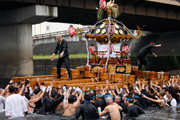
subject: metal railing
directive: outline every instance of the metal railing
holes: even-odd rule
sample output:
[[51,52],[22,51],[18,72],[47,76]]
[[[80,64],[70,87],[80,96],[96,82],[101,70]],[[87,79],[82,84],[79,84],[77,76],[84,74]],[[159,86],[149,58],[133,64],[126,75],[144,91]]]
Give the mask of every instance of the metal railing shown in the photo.
[[[69,30],[63,30],[65,31],[61,31],[49,33],[41,34],[35,35],[31,38],[34,40],[46,38],[54,37],[58,35],[64,36],[69,35]],[[86,27],[78,28],[82,30],[82,32],[84,32],[90,29],[90,26]],[[77,30],[76,28],[75,30]]]

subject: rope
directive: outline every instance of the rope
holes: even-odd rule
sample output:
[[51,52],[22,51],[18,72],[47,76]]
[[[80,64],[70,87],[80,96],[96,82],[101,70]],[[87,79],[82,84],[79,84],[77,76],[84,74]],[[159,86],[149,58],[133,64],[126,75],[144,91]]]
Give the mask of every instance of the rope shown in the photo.
[[98,78],[97,76],[99,82],[99,75],[100,69],[99,71],[100,68],[98,66]]
[[109,73],[109,82],[111,79],[111,73]]
[[146,71],[146,78],[149,79],[149,72],[151,71]]
[[123,74],[123,84],[125,80],[125,75],[127,74]]
[[89,58],[89,54],[88,43],[88,39],[86,39],[86,44],[87,56],[87,66],[89,67],[89,71],[90,71]]
[[112,81],[114,84],[114,73],[112,73],[113,77],[112,76]]
[[[111,43],[110,39],[110,35],[108,33],[108,49],[107,60],[105,66],[105,72],[107,72],[107,67],[110,55],[110,43]],[[109,20],[112,18],[108,17],[109,25],[110,26],[111,25],[111,21]]]
[[129,82],[129,75],[131,74],[126,74],[126,79],[127,85]]
[[158,72],[158,76],[157,76],[159,81],[160,79],[161,81],[161,86],[163,83],[164,72]]
[[145,72],[147,71],[143,71],[143,79],[145,79]]

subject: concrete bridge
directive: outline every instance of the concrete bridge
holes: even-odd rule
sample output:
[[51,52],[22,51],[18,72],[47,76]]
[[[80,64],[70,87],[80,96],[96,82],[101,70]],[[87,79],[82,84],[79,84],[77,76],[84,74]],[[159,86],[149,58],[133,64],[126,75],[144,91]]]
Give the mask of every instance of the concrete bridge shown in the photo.
[[[1,15],[0,24],[0,57],[1,55],[0,63],[0,74],[1,78],[10,78],[13,76],[18,76],[33,75],[33,64],[32,59],[33,54],[32,29],[32,24],[39,23],[45,21],[54,22],[79,23],[83,25],[93,25],[96,21],[96,12],[95,7],[98,7],[99,0],[0,0],[0,17]],[[137,26],[144,27],[144,30],[148,31],[157,32],[168,32],[179,31],[180,21],[180,4],[178,1],[166,0],[117,0],[116,2],[120,7],[121,16],[117,18],[125,24],[126,24],[128,28],[133,29]]]

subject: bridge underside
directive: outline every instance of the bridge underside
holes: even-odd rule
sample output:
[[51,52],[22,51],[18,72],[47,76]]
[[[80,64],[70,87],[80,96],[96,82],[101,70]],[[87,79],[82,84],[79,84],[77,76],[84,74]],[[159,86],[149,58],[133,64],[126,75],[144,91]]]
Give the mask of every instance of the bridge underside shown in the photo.
[[[154,17],[145,16],[141,15],[136,15],[123,13],[117,18],[120,22],[121,20],[128,28],[132,29],[136,29],[137,26],[139,26],[145,30],[155,32],[166,32],[175,31],[179,31],[180,21],[178,20],[167,19]],[[51,22],[58,22],[71,23],[75,23],[85,25],[92,25],[96,23],[97,17],[96,18],[97,10],[91,10],[75,8],[67,7],[59,7],[58,10],[58,18],[55,18],[50,21]]]
[[[158,3],[150,2],[143,0],[120,0],[115,2],[120,6],[120,12],[122,13],[120,17],[118,17],[118,20],[123,22],[128,28],[132,29],[136,29],[137,26],[139,26],[145,30],[155,32],[166,32],[179,31],[180,21],[180,7],[171,5]],[[96,23],[97,17],[96,19],[96,14],[97,10],[94,8],[98,6],[98,0],[90,0],[92,1],[84,0],[75,0],[77,1],[71,0],[7,0],[5,1],[1,1],[0,6],[0,12],[3,11],[10,10],[23,7],[30,6],[37,4],[47,5],[52,6],[58,6],[58,17],[54,19],[52,19],[48,22],[58,22],[71,23],[75,23],[85,25],[92,25]],[[158,15],[159,10],[166,10],[166,13],[165,11],[163,12],[164,16],[163,17],[159,17]],[[173,16],[178,19],[170,19],[169,16],[169,12],[171,12],[174,11]],[[138,11],[143,12],[141,13],[145,15],[139,15]],[[152,15],[152,16],[148,16],[149,11]],[[138,8],[143,8],[145,9],[140,9]]]

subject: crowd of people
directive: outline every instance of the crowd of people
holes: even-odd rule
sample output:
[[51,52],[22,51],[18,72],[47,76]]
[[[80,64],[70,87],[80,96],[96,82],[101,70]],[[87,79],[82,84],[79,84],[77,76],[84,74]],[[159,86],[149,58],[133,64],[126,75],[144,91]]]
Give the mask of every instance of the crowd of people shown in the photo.
[[124,85],[123,88],[118,88],[114,83],[114,86],[109,86],[98,88],[91,90],[89,88],[69,87],[67,90],[66,85],[62,86],[59,85],[57,88],[53,87],[53,83],[49,86],[45,86],[43,82],[40,84],[38,78],[37,80],[38,86],[31,87],[28,80],[23,80],[20,82],[13,82],[12,79],[4,89],[0,88],[0,112],[5,111],[5,116],[9,119],[25,117],[31,114],[42,114],[46,115],[53,114],[57,111],[63,110],[65,112],[60,116],[67,117],[72,117],[75,119],[82,117],[83,120],[92,120],[100,118],[115,120],[120,120],[124,117],[137,117],[141,114],[145,114],[144,111],[150,107],[155,107],[176,106],[180,100],[180,85],[178,81],[179,77],[177,78],[173,78],[169,80],[168,84],[163,85],[153,84],[150,80],[146,86],[145,84],[145,80],[137,80],[135,84],[131,85]]

